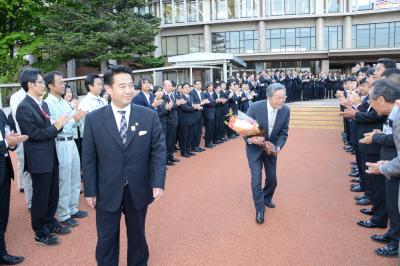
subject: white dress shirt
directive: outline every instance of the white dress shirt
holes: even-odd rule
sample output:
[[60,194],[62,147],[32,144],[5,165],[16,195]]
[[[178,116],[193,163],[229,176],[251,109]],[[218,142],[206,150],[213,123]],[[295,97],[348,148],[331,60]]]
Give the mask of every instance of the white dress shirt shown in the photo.
[[[128,127],[129,125],[129,120],[131,108],[131,106],[130,104],[123,108],[122,109],[117,107],[112,103],[111,104],[112,110],[115,118],[118,130],[119,131],[120,131],[120,127],[122,115],[117,111],[125,111],[125,116],[127,123]],[[128,129],[129,131],[129,128]]]
[[22,88],[13,94],[12,95],[10,99],[10,106],[12,114],[13,119],[15,123],[17,131],[18,132],[20,133],[20,129],[17,121],[16,120],[16,114],[17,108],[20,103],[26,97],[26,93],[24,89]]
[[107,104],[106,100],[99,96],[96,96],[90,92],[88,92],[86,96],[82,99],[79,105],[79,110],[85,111],[86,112],[90,112],[100,108],[107,105]]
[[268,136],[270,136],[272,132],[275,122],[278,109],[274,109],[270,104],[268,99],[267,101],[268,115]]

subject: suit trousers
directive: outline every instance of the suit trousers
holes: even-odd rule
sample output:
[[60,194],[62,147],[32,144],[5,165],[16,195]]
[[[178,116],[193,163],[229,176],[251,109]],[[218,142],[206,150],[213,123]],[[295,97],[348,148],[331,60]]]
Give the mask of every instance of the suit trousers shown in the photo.
[[369,184],[370,196],[373,206],[372,210],[374,211],[374,215],[370,220],[377,225],[386,226],[388,221],[388,217],[386,203],[385,181],[385,177],[382,175],[371,175],[366,173],[365,171],[367,168],[365,164],[367,162],[372,162],[374,163],[378,161],[380,157],[379,154],[370,154],[362,153],[363,167],[363,175]]
[[135,209],[132,199],[129,192],[129,186],[124,186],[123,199],[121,209],[116,212],[108,212],[98,208],[96,211],[96,221],[98,241],[96,248],[96,259],[99,266],[119,266],[120,227],[121,213],[123,212],[125,216],[125,222],[127,229],[128,248],[127,263],[128,266],[141,265],[147,265],[149,254],[145,233],[145,222],[147,211],[147,207],[140,210]]
[[70,218],[74,214],[78,212],[79,200],[80,194],[81,170],[79,153],[76,144],[73,140],[69,140],[65,141],[57,141],[56,146],[57,156],[59,160],[59,198],[57,212],[58,221],[62,222]]
[[200,115],[196,113],[195,116],[195,121],[193,127],[193,136],[191,140],[192,141],[188,143],[191,144],[191,147],[194,148],[199,146],[201,141],[203,124],[203,118],[200,110],[195,112],[200,112]]
[[[265,200],[271,200],[277,186],[276,167],[277,161],[277,157],[267,156],[264,152],[257,161],[253,163],[249,163],[251,174],[251,184],[252,194],[255,206],[257,212],[261,212],[265,210]],[[264,165],[264,168],[266,177],[265,181],[265,185],[262,189],[262,171]]]
[[187,126],[179,125],[179,142],[181,154],[183,154],[187,153],[191,150],[191,146],[193,135],[193,125],[191,126]]
[[175,143],[176,145],[177,131],[177,127],[168,126],[167,128],[166,137],[167,159],[172,159],[173,157],[174,149]]
[[213,138],[214,142],[223,138],[224,136],[224,129],[223,125],[224,121],[224,117],[220,109],[216,111],[215,122],[214,134]]
[[398,244],[400,239],[400,214],[398,206],[399,189],[400,179],[396,178],[395,178],[385,180],[386,198],[386,203],[389,220],[389,229],[387,234],[391,239],[391,241],[396,242],[393,244]]
[[58,166],[55,164],[52,172],[36,174],[31,174],[33,187],[33,191],[31,213],[32,227],[37,237],[42,238],[48,235],[53,227],[58,224],[55,218],[58,203],[59,195],[59,181]]
[[22,144],[17,146],[16,152],[18,163],[18,178],[20,186],[20,188],[24,189],[24,194],[28,208],[31,208],[32,198],[32,182],[31,175],[26,171],[24,171],[24,160],[25,162],[24,155],[24,149]]
[[213,140],[215,124],[215,119],[205,119],[205,144],[211,144]]
[[7,227],[9,217],[10,197],[11,179],[6,175],[4,180],[2,184],[0,184],[0,256],[2,256],[6,254],[7,253],[5,239],[5,234]]

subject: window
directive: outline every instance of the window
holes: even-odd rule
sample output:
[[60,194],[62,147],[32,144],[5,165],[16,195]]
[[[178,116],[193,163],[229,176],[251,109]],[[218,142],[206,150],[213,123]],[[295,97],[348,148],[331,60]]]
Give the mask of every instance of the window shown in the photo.
[[400,22],[390,22],[388,23],[362,24],[353,25],[352,31],[353,35],[352,38],[352,42],[353,48],[381,48],[400,47]]
[[324,48],[327,50],[335,50],[342,49],[342,37],[343,39],[342,30],[342,26],[328,26],[324,28]]
[[177,23],[181,23],[185,22],[185,13],[184,2],[182,1],[176,1],[174,2],[175,6],[175,22]]
[[162,37],[162,52],[164,56],[171,56],[191,53],[204,51],[204,39],[202,34],[195,34],[193,35],[184,35],[178,36]]
[[213,52],[218,53],[229,53],[233,54],[244,53],[251,53],[258,52],[259,48],[258,37],[258,31],[251,30],[247,31],[240,31],[224,32],[212,33],[212,40]]
[[310,14],[315,13],[315,1],[322,1],[320,0],[263,0],[265,5],[265,15],[268,16],[291,15],[297,15]]
[[258,5],[259,1],[255,0],[237,0],[239,1],[239,5],[240,17],[244,18],[253,17],[257,17],[259,12]]
[[215,7],[216,8],[212,9],[213,13],[213,17],[216,19],[226,19],[227,17],[227,8],[225,4],[225,0],[215,0]]
[[375,0],[352,0],[352,10],[355,11],[369,10],[373,9],[373,7]]
[[335,13],[340,12],[340,0],[325,0],[325,13]]
[[163,6],[163,11],[164,23],[167,24],[171,24],[172,22],[172,3],[170,2],[165,3],[164,1]]
[[187,21],[190,22],[202,21],[203,20],[202,5],[202,0],[194,1],[196,0],[187,0]]
[[228,0],[228,17],[229,19],[236,18],[237,16],[237,11],[236,0]]
[[277,29],[270,29],[266,30],[266,47],[268,52],[282,52],[287,51],[291,52],[300,51],[315,51],[315,27],[306,27],[304,28],[299,28]]

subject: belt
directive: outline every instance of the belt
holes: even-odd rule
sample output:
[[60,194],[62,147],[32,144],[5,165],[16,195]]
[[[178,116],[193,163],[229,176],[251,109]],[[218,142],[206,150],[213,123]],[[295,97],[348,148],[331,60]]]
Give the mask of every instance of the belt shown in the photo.
[[73,137],[57,137],[57,139],[55,140],[60,141],[70,141],[74,139]]

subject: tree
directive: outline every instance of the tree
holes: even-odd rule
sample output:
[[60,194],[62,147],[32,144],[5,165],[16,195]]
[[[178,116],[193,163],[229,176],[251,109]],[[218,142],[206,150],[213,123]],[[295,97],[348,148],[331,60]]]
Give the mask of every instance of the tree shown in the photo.
[[42,20],[42,26],[46,29],[45,34],[45,45],[43,49],[50,54],[50,58],[54,59],[56,58],[60,61],[66,61],[74,58],[87,60],[98,63],[103,60],[111,59],[135,61],[134,58],[140,58],[144,56],[151,59],[141,60],[141,66],[147,67],[143,62],[150,62],[151,66],[158,65],[163,65],[165,61],[158,59],[152,60],[150,53],[154,51],[156,47],[153,44],[154,38],[159,31],[160,20],[152,15],[141,15],[133,12],[133,8],[142,6],[146,3],[141,0],[119,0],[115,1],[95,0],[64,0],[50,5],[47,14]]

